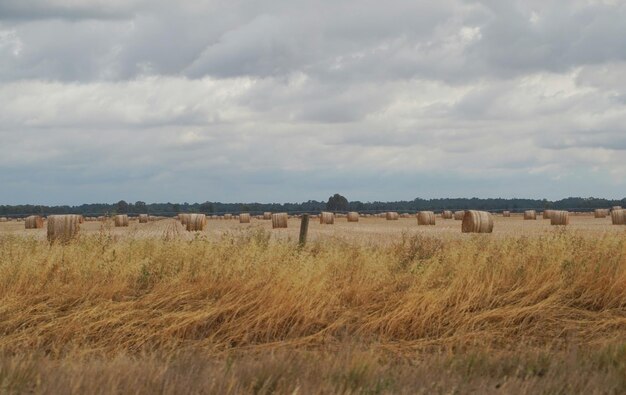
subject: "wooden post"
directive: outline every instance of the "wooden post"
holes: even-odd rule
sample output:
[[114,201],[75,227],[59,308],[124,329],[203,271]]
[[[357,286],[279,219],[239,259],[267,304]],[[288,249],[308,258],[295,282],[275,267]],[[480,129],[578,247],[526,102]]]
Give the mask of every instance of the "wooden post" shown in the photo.
[[299,246],[302,247],[306,244],[307,238],[308,229],[309,221],[309,215],[307,214],[303,214],[301,220],[300,232],[299,237]]

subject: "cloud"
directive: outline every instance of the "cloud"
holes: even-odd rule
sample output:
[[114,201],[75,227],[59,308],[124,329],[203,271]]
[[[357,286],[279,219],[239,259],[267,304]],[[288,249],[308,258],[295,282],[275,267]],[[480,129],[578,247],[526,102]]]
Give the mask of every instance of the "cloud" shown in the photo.
[[[554,1],[396,1],[391,4],[369,1],[330,2],[274,1],[253,4],[243,1],[119,2],[57,0],[1,3],[0,10],[0,138],[4,152],[0,157],[0,202],[78,202],[100,200],[272,201],[322,199],[337,191],[359,200],[449,196],[558,197],[589,194],[623,198],[623,177],[626,173],[626,83],[625,6],[622,2],[576,1],[566,3]],[[593,182],[577,184],[581,177],[593,178]]]

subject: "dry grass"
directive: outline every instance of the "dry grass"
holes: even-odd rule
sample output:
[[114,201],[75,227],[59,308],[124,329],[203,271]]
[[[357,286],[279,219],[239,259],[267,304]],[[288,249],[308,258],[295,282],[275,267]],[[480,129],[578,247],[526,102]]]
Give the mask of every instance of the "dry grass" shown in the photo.
[[368,245],[339,237],[320,239],[299,250],[291,239],[276,239],[263,229],[227,233],[217,238],[203,232],[190,237],[164,221],[161,238],[129,233],[121,238],[114,228],[84,235],[68,245],[50,245],[39,239],[10,234],[0,235],[0,391],[49,393],[124,392],[270,393],[308,393],[469,392],[566,393],[581,392],[618,393],[626,391],[626,238],[623,232],[605,232],[591,238],[575,231],[554,230],[531,237],[477,235],[460,238],[433,237],[421,232],[402,234],[394,242]]

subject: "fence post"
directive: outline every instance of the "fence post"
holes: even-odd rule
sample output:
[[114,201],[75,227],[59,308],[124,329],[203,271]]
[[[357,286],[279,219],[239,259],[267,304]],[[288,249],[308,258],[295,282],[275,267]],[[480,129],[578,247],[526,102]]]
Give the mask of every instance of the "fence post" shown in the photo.
[[307,214],[303,214],[301,218],[301,222],[299,238],[299,246],[302,247],[306,244],[307,238],[308,229],[309,221],[309,215]]

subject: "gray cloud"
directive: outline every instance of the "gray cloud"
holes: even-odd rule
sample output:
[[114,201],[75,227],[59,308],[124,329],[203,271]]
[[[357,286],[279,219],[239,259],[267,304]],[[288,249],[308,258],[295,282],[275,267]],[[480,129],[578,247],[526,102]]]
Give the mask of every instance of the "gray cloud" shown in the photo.
[[[284,200],[321,199],[338,190],[360,200],[447,196],[505,196],[554,197],[591,194],[622,198],[626,173],[626,76],[626,5],[618,1],[470,1],[318,2],[277,0],[260,3],[241,1],[28,1],[5,1],[0,4],[0,176],[0,202],[72,202],[125,199],[158,200]],[[583,175],[595,181],[577,184]]]

